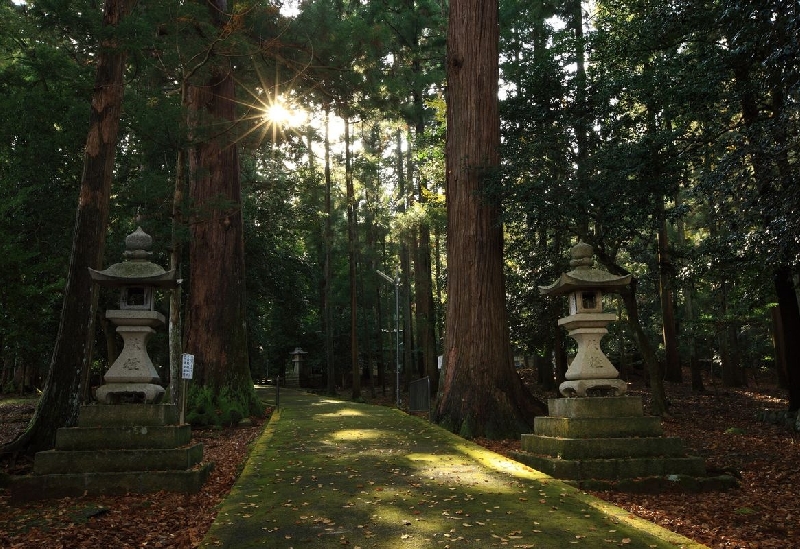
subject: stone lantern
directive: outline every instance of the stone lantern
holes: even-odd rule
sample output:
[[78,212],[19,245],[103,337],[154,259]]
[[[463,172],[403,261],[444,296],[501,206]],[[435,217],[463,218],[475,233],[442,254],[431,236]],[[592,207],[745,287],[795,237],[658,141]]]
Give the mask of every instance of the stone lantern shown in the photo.
[[106,318],[115,325],[124,342],[123,350],[104,376],[104,383],[97,391],[98,402],[108,404],[135,403],[158,403],[164,395],[164,389],[160,384],[160,379],[147,351],[147,341],[157,328],[165,323],[165,316],[154,310],[154,290],[161,288],[174,288],[177,284],[175,271],[166,272],[163,268],[149,261],[152,238],[139,227],[125,239],[126,249],[123,262],[115,264],[102,271],[90,270],[92,279],[100,285],[120,289],[119,309],[106,311]]
[[559,390],[565,397],[597,395],[619,396],[626,392],[626,383],[618,378],[619,373],[604,354],[600,346],[600,341],[607,332],[606,325],[615,319],[615,314],[603,313],[602,294],[613,292],[630,283],[631,275],[615,276],[593,266],[593,250],[590,245],[580,242],[572,248],[570,265],[574,269],[564,274],[553,284],[539,289],[543,295],[567,295],[569,299],[569,316],[559,319],[558,324],[565,327],[572,338],[576,340],[578,347],[577,352],[565,375],[566,381],[560,385]]
[[308,376],[304,369],[305,356],[308,353],[298,346],[290,353],[292,364],[292,371],[287,374],[286,379],[287,385],[303,387],[308,382]]
[[571,313],[558,321],[578,343],[578,351],[566,374],[566,380],[559,388],[564,397],[548,399],[548,415],[534,417],[534,433],[521,435],[521,450],[515,453],[516,459],[546,474],[597,490],[618,487],[623,479],[629,486],[666,487],[685,480],[696,485],[705,475],[705,465],[701,458],[685,455],[681,439],[664,436],[659,417],[644,415],[642,397],[625,395],[626,383],[618,378],[618,373],[600,348],[600,341],[607,332],[606,325],[616,317],[602,312],[603,293],[615,292],[630,283],[631,275],[619,277],[593,267],[592,247],[581,242],[571,249],[571,271],[564,274],[552,285],[540,288],[542,295],[569,296]]

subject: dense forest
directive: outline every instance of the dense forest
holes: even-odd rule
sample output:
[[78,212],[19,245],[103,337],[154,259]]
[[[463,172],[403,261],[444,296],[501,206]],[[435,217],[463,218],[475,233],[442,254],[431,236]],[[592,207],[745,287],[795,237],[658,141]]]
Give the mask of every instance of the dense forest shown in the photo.
[[[0,384],[4,393],[40,390],[60,364],[53,344],[70,329],[64,290],[72,283],[86,292],[89,334],[75,333],[85,359],[74,378],[85,401],[92,378],[103,374],[119,345],[101,313],[118,299],[109,291],[93,295],[68,275],[72,264],[103,268],[121,260],[125,236],[140,226],[154,238],[154,262],[181,270],[181,292],[159,296],[180,336],[161,330],[150,345],[166,383],[170,379],[170,338],[203,359],[197,399],[227,397],[247,411],[247,383],[282,375],[293,349],[301,346],[323,390],[390,392],[394,389],[395,337],[399,330],[402,383],[430,375],[434,392],[440,387],[437,357],[445,353],[448,303],[448,265],[463,259],[466,248],[450,248],[448,199],[447,126],[460,112],[489,108],[480,101],[453,104],[447,49],[449,9],[445,0],[327,0],[277,1],[51,0],[4,0],[0,6],[0,356]],[[790,409],[800,408],[800,316],[797,293],[800,253],[800,186],[797,182],[800,127],[800,16],[797,3],[780,0],[571,0],[567,2],[500,0],[498,25],[499,163],[482,170],[474,198],[491,207],[501,246],[507,326],[502,327],[516,362],[536,365],[543,385],[555,388],[571,346],[556,324],[567,304],[538,294],[568,268],[568,249],[579,240],[592,244],[598,264],[615,274],[633,274],[632,285],[605,305],[620,318],[604,341],[607,353],[624,375],[647,375],[655,392],[663,392],[662,380],[688,383],[702,391],[701,370],[712,371],[727,386],[743,386],[758,369],[771,371],[788,390]],[[108,187],[87,191],[93,165],[93,129],[95,123],[114,149],[101,160]],[[106,193],[95,218],[86,217],[86,203]],[[79,229],[91,219],[103,234],[92,238]],[[97,114],[113,116],[119,128],[106,132]],[[110,89],[119,90],[117,114],[97,107],[111,105]],[[397,276],[397,289],[375,272]],[[478,316],[488,303],[466,304]],[[119,78],[101,68],[117,65]],[[206,326],[224,327],[216,336]]]

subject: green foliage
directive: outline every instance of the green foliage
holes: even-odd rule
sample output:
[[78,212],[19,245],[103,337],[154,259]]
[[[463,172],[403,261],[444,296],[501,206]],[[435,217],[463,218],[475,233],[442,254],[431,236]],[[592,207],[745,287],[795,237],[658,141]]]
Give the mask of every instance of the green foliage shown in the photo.
[[0,252],[4,260],[0,272],[0,350],[8,363],[24,364],[37,373],[33,378],[37,384],[44,374],[58,327],[61,298],[71,243],[70,228],[73,224],[88,115],[88,94],[90,87],[91,69],[69,35],[58,29],[48,28],[52,20],[70,16],[64,11],[45,15],[36,9],[13,5],[9,1],[0,6],[0,109],[4,114],[0,129]]
[[212,426],[217,427],[237,425],[242,419],[255,415],[263,414],[263,407],[253,391],[247,392],[236,391],[227,386],[218,391],[206,386],[194,385],[189,386],[187,401],[186,422],[197,427],[205,427]]

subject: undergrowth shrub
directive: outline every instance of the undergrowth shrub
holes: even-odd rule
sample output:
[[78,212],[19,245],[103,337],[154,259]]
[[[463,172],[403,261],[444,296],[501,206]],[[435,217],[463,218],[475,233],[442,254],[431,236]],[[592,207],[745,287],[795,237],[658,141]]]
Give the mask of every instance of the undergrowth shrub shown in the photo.
[[189,388],[187,400],[186,422],[196,427],[218,426],[235,426],[243,419],[255,415],[260,415],[265,412],[254,392],[236,391],[229,387],[225,387],[216,394],[211,387],[194,385]]

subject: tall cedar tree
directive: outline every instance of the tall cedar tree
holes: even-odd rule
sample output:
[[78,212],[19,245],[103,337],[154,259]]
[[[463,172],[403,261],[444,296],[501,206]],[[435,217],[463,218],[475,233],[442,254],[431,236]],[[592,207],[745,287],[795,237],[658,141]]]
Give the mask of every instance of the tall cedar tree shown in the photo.
[[[45,387],[29,426],[23,434],[4,448],[3,452],[21,452],[30,453],[54,447],[57,428],[74,425],[78,416],[81,373],[88,366],[94,334],[94,319],[97,303],[97,288],[93,285],[88,268],[101,269],[109,214],[109,203],[124,86],[123,75],[128,54],[113,38],[102,41],[97,58],[97,71],[92,95],[89,128],[85,147],[84,164],[70,258],[58,333],[55,343]],[[135,0],[105,0],[103,22],[103,27],[116,27],[131,11]]]
[[510,346],[503,271],[503,237],[498,205],[490,203],[485,198],[485,185],[497,177],[499,169],[500,128],[498,106],[499,57],[498,0],[453,0],[450,4],[447,44],[447,69],[448,93],[446,155],[448,306],[446,319],[445,368],[442,393],[436,413],[437,421],[448,428],[465,436],[505,437],[531,427],[535,415],[546,413],[544,405],[532,397],[522,383],[513,365]]
[[[245,300],[245,276],[243,226],[238,154],[234,131],[236,115],[235,84],[229,59],[213,50],[209,54],[209,69],[201,83],[190,83],[187,96],[190,127],[195,143],[189,154],[189,194],[193,209],[190,227],[189,262],[189,282],[184,349],[195,356],[194,380],[197,385],[208,388],[217,397],[224,394],[244,412],[253,412],[254,398],[248,358]],[[227,0],[213,0],[208,4],[215,24],[223,28],[227,11]]]

